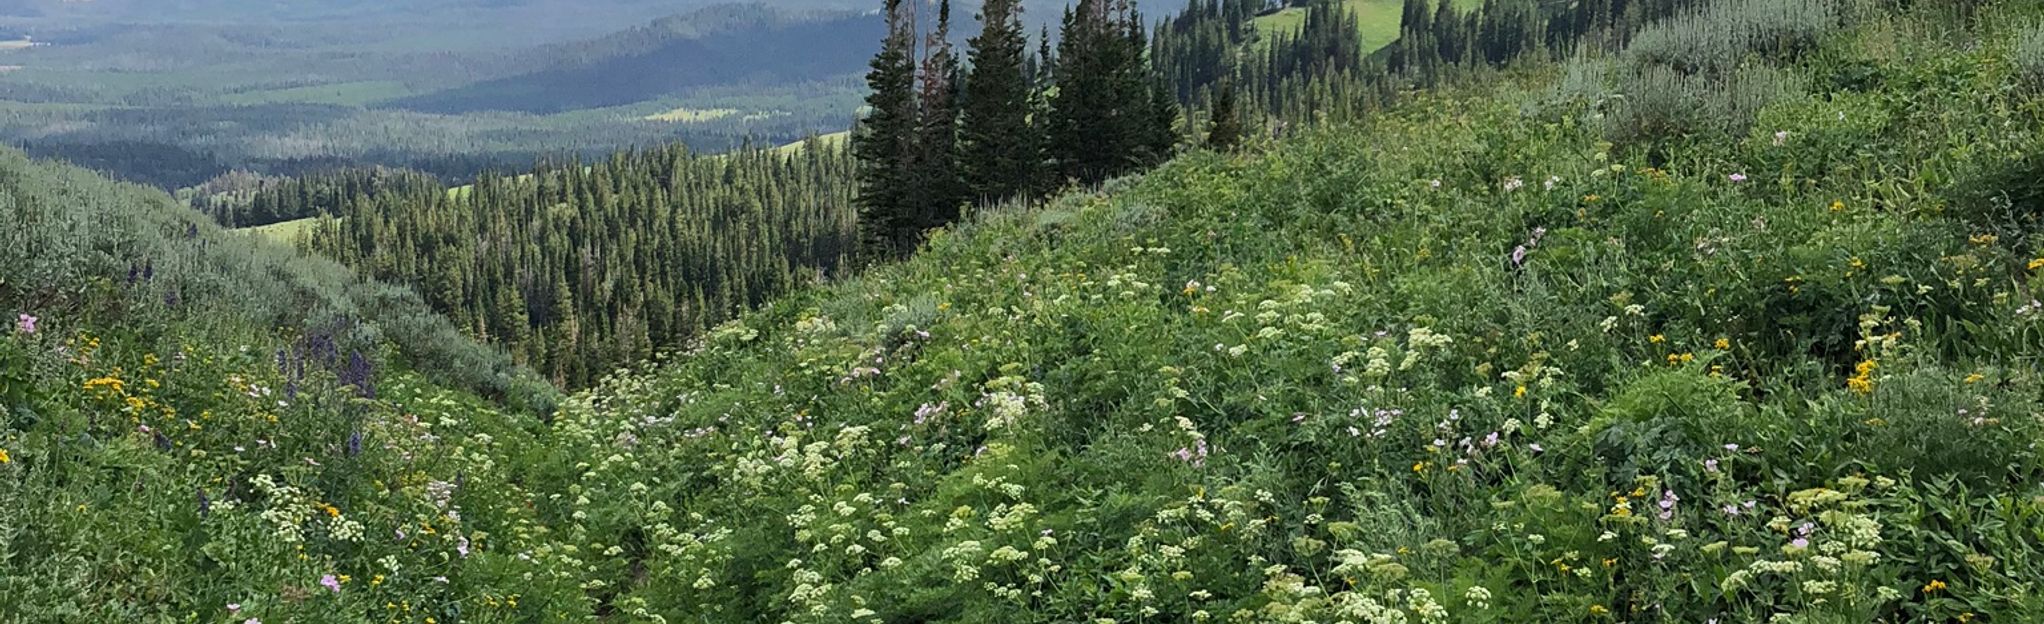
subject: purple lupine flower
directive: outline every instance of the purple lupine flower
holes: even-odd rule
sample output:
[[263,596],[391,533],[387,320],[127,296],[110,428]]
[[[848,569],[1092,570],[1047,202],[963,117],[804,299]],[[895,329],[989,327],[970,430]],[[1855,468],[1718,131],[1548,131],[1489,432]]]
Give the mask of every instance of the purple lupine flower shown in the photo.
[[346,452],[349,457],[359,456],[362,452],[363,436],[362,432],[358,430],[352,433],[347,441],[346,448]]
[[197,497],[198,513],[202,518],[209,517],[210,513],[210,500],[204,488],[197,489]]

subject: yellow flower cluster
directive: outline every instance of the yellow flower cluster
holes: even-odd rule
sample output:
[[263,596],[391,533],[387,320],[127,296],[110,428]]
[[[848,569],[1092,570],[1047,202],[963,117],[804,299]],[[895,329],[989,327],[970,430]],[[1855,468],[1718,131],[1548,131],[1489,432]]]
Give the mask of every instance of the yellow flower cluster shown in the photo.
[[1870,359],[1860,362],[1855,369],[1856,374],[1847,380],[1848,389],[1861,394],[1870,394],[1875,386],[1871,375],[1879,367],[1876,361]]

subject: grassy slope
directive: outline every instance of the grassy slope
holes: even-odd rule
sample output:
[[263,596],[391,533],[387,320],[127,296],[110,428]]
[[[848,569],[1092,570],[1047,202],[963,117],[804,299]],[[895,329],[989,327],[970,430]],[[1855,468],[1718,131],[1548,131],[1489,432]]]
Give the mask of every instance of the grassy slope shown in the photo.
[[[17,151],[0,151],[0,178],[7,180],[0,213],[12,226],[0,232],[0,382],[0,611],[9,622],[244,620],[257,613],[271,621],[358,621],[367,613],[334,612],[332,603],[305,600],[325,569],[360,554],[346,552],[364,523],[384,529],[417,519],[440,522],[415,493],[429,482],[464,482],[492,491],[503,487],[488,465],[466,462],[440,438],[464,441],[473,430],[510,440],[539,419],[476,400],[476,392],[549,402],[553,393],[501,355],[468,340],[409,291],[363,281],[335,263],[300,256],[283,247],[227,233],[159,191],[112,182],[79,168],[30,161]],[[421,592],[402,599],[439,614],[446,599]],[[405,556],[414,572],[432,571],[439,555]],[[32,332],[17,325],[18,314],[38,317]],[[475,528],[439,531],[451,540]],[[231,614],[229,603],[245,604],[246,614]]]
[[248,228],[241,228],[238,230],[280,245],[292,245],[309,229],[316,224],[318,218],[305,218]]
[[[850,131],[839,131],[815,136],[819,144],[828,148],[837,148],[846,145],[850,137]],[[775,147],[775,152],[783,154],[795,154],[806,150],[809,143],[808,138]]]
[[[2039,620],[2044,610],[2029,582],[2044,572],[2036,318],[2025,306],[2044,286],[2027,265],[2039,250],[1983,219],[1963,187],[2044,148],[2044,100],[2012,88],[2005,39],[1957,50],[1925,32],[1878,25],[1827,52],[1819,67],[1878,77],[1862,92],[1827,91],[1770,107],[1751,137],[1677,144],[1665,163],[1604,144],[1572,114],[1528,118],[1508,85],[1418,99],[1364,126],[1323,132],[1241,158],[1197,154],[1103,193],[1070,195],[1041,208],[986,211],[908,261],[844,283],[800,293],[715,331],[704,345],[570,402],[547,429],[514,426],[459,398],[392,388],[404,411],[370,417],[370,452],[350,460],[318,413],[265,425],[266,403],[234,403],[181,455],[155,453],[144,435],[112,434],[111,450],[74,464],[96,480],[44,478],[52,451],[7,439],[17,465],[0,465],[2,542],[1,607],[47,620],[83,595],[92,621],[224,619],[228,601],[264,621],[382,621],[404,604],[407,620],[546,621],[1038,622],[1371,621],[1438,603],[1458,622],[1761,621],[1783,612],[1802,622]],[[190,485],[272,473],[298,488],[287,495],[242,495],[201,515]],[[232,446],[296,426],[318,432],[246,465]],[[204,398],[229,374],[260,374],[260,362],[183,372]],[[365,540],[333,536],[348,521],[361,522]]]
[[[1359,31],[1366,53],[1379,49],[1395,41],[1399,34],[1403,0],[1341,0],[1347,9],[1357,15]],[[1252,25],[1261,32],[1295,33],[1304,23],[1307,9],[1294,7],[1285,9],[1269,15],[1259,16],[1251,21]],[[1481,5],[1481,0],[1454,0],[1464,11]]]
[[1607,614],[1663,609],[1671,621],[1755,621],[1794,611],[1811,621],[1939,621],[1971,610],[2024,621],[2041,607],[2024,583],[2044,561],[2040,500],[2034,323],[2017,310],[2037,286],[2023,266],[2033,250],[1996,243],[1964,219],[1954,186],[2042,146],[2039,101],[1998,89],[2010,79],[1995,47],[1965,52],[1928,46],[1917,31],[1876,32],[1836,53],[1877,66],[1888,87],[1780,103],[1751,138],[1693,144],[1659,169],[1572,123],[1522,117],[1509,94],[1414,101],[1368,127],[1327,133],[1251,158],[1190,157],[1103,196],[1070,196],[1044,209],[989,213],[900,266],[782,303],[727,327],[681,362],[621,379],[564,411],[537,480],[565,479],[578,497],[540,506],[585,553],[645,539],[647,553],[596,564],[616,604],[714,621],[844,621],[872,611],[879,621],[1197,621],[1204,614],[1361,621],[1395,590],[1392,609],[1438,601],[1463,621],[1609,621]]

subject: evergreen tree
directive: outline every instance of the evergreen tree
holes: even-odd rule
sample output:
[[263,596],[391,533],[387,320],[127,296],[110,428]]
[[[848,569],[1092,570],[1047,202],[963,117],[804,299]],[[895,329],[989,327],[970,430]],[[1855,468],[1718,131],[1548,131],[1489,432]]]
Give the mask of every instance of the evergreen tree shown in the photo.
[[1052,98],[1048,134],[1050,152],[1059,177],[1090,184],[1128,172],[1140,164],[1156,118],[1141,40],[1141,26],[1125,0],[1082,0],[1065,15],[1055,72],[1056,96]]
[[1033,74],[1025,67],[1026,43],[1018,0],[985,0],[980,15],[983,31],[970,40],[971,71],[965,81],[962,120],[959,137],[962,170],[971,196],[980,201],[995,201],[1023,194],[1030,189],[1040,155],[1040,143],[1030,122]]
[[1172,158],[1180,141],[1177,127],[1180,115],[1180,109],[1176,98],[1169,87],[1161,78],[1152,79],[1148,95],[1149,107],[1140,121],[1140,135],[1138,148],[1138,161],[1141,166],[1155,166]]
[[917,225],[909,211],[913,209],[911,191],[915,178],[912,160],[918,127],[918,104],[915,91],[916,57],[915,28],[908,12],[913,9],[902,0],[886,0],[887,34],[868,74],[868,113],[855,130],[850,144],[860,163],[858,204],[860,209],[863,252],[870,257],[888,257],[905,248]]
[[1462,19],[1457,15],[1453,0],[1443,0],[1439,4],[1432,21],[1433,37],[1435,48],[1434,55],[1439,62],[1445,65],[1459,65],[1465,61],[1464,41],[1465,35],[1461,32]]
[[937,27],[928,35],[921,72],[920,111],[919,127],[915,138],[914,177],[911,191],[912,219],[905,243],[911,246],[924,230],[949,224],[957,219],[960,205],[968,199],[968,190],[959,169],[958,149],[959,95],[958,64],[949,41],[950,0],[940,0]]
[[1206,147],[1217,151],[1232,152],[1241,145],[1243,131],[1239,116],[1236,93],[1232,82],[1222,82],[1216,94],[1212,105],[1213,111],[1209,130],[1206,140]]

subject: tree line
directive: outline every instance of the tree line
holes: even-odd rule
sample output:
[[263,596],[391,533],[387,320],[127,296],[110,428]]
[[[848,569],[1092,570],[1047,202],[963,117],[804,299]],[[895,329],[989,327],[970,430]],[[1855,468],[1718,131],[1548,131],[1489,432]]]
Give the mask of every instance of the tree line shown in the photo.
[[1358,34],[1357,17],[1338,0],[1304,0],[1287,3],[1305,12],[1301,26],[1291,32],[1264,32],[1250,25],[1252,19],[1277,8],[1267,0],[1189,0],[1183,9],[1157,27],[1150,51],[1154,65],[1192,121],[1205,120],[1210,144],[1218,129],[1224,146],[1241,133],[1259,129],[1277,133],[1288,127],[1360,118],[1382,107],[1403,90],[1434,85],[1483,67],[1502,67],[1528,59],[1548,59],[1622,49],[1632,34],[1651,22],[1695,8],[1699,0],[1583,0],[1576,2],[1546,2],[1539,0],[1485,0],[1472,8],[1456,0],[1404,0],[1397,37],[1390,41],[1363,41]]
[[749,150],[706,158],[678,146],[621,153],[603,161],[551,163],[519,176],[483,175],[471,186],[451,190],[426,174],[364,169],[291,179],[244,181],[212,210],[217,220],[245,224],[320,214],[303,245],[380,279],[409,284],[468,333],[504,348],[563,387],[580,387],[615,368],[685,342],[706,328],[809,279],[911,252],[926,231],[953,223],[973,205],[1043,196],[1065,186],[1093,184],[1161,163],[1187,145],[1232,150],[1262,130],[1363,116],[1409,86],[1429,84],[1464,71],[1616,40],[1642,17],[1678,11],[1685,0],[1600,0],[1550,9],[1529,0],[1490,0],[1466,12],[1447,0],[1407,0],[1399,39],[1373,50],[1358,37],[1357,17],[1332,0],[1307,3],[1302,27],[1292,32],[1258,32],[1249,21],[1269,8],[1260,0],[1192,0],[1184,11],[1150,29],[1128,0],[1080,0],[1063,13],[1058,38],[1026,32],[1019,0],[982,0],[981,29],[961,56],[950,41],[951,5],[943,0],[928,17],[913,0],[886,0],[886,34],[870,64],[868,106],[847,150],[812,148],[791,155]]
[[983,31],[968,41],[969,67],[963,69],[950,41],[951,3],[939,0],[933,28],[919,26],[921,2],[886,0],[887,33],[868,73],[868,114],[853,132],[852,149],[859,162],[858,198],[863,244],[869,258],[887,258],[911,251],[924,231],[956,221],[965,206],[1044,194],[1066,184],[1092,184],[1168,160],[1180,142],[1178,100],[1150,63],[1147,27],[1140,13],[1126,0],[1080,0],[1065,10],[1054,52],[1044,32],[1032,56],[1017,0],[984,0],[979,16]]

